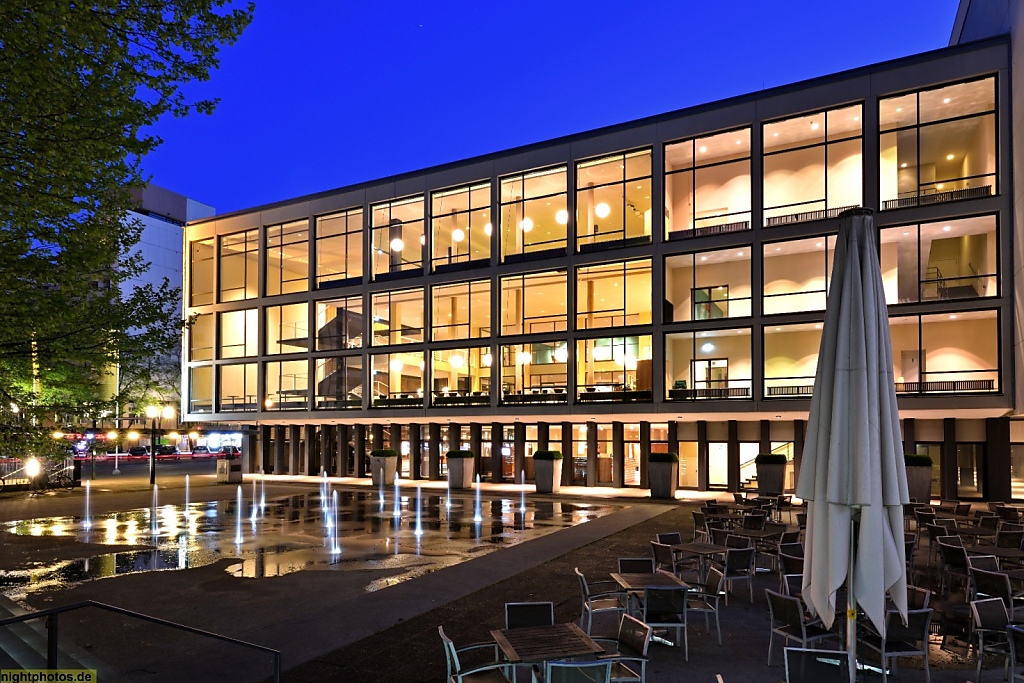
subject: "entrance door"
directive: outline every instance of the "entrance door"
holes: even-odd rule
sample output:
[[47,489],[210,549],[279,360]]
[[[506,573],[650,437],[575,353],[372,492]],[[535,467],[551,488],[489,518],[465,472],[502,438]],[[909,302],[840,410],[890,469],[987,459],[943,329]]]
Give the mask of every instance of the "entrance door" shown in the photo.
[[728,487],[728,444],[724,442],[717,443],[713,442],[708,444],[709,450],[709,459],[708,484],[709,488],[721,488],[723,489]]

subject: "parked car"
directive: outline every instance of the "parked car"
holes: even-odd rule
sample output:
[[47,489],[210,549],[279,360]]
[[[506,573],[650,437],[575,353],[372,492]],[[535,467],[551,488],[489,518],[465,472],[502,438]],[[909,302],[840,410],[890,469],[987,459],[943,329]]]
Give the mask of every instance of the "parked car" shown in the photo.
[[149,451],[147,447],[141,446],[135,446],[129,448],[128,453],[133,456],[141,456],[148,455]]
[[198,454],[208,454],[211,452],[207,446],[194,446],[191,452],[193,455]]
[[221,447],[220,451],[220,455],[224,458],[228,459],[232,459],[237,458],[241,456],[241,449],[235,446],[231,445],[226,445]]
[[156,454],[164,456],[172,455],[177,455],[178,452],[176,447],[172,445],[166,444],[156,446]]

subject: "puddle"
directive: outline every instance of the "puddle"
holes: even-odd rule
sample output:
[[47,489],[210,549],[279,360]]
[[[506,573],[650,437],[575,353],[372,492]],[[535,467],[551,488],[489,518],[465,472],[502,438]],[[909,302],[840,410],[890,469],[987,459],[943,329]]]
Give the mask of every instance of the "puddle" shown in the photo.
[[[185,570],[228,559],[227,574],[244,580],[280,576],[299,571],[368,571],[366,591],[380,589],[475,557],[608,514],[619,506],[556,502],[524,502],[506,498],[485,498],[477,502],[471,493],[465,496],[421,495],[407,489],[397,495],[393,492],[335,491],[321,485],[320,491],[269,500],[263,505],[255,494],[249,499],[158,506],[96,516],[34,519],[0,524],[2,532],[24,536],[67,536],[76,542],[134,548],[77,559],[34,564],[11,571],[0,571],[0,592],[17,601],[32,593],[69,587],[87,581],[143,572]],[[95,553],[96,546],[83,547],[84,553]]]

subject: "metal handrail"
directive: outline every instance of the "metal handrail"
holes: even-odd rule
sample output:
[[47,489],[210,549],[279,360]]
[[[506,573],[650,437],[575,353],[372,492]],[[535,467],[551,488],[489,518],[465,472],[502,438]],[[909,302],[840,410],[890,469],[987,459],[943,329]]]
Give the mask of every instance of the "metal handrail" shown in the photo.
[[0,627],[40,618],[46,618],[47,638],[47,669],[58,669],[58,641],[59,635],[58,620],[59,614],[89,607],[93,607],[179,630],[271,654],[273,658],[273,683],[281,683],[281,652],[277,650],[238,639],[151,616],[141,613],[92,600],[87,600],[67,605],[41,610],[21,615],[0,619]]

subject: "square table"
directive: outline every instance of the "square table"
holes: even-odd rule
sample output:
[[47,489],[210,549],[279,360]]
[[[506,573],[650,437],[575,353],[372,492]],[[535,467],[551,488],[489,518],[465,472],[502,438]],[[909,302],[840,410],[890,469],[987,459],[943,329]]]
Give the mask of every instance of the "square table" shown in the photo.
[[634,604],[638,605],[642,603],[642,594],[646,588],[691,588],[688,584],[673,574],[666,571],[658,571],[653,573],[611,573],[610,577],[628,593],[630,601],[629,612],[635,616],[633,608]]
[[1019,561],[1024,559],[1024,551],[1018,548],[1006,547],[1001,547],[990,545],[965,545],[964,550],[968,553],[986,555],[993,555],[998,558]]
[[671,546],[673,551],[679,553],[687,553],[700,556],[698,573],[701,582],[705,582],[707,571],[707,558],[714,555],[724,555],[729,549],[728,547],[711,543],[699,542],[692,542],[688,543],[676,544]]
[[489,633],[510,663],[538,662],[601,654],[605,651],[574,623],[560,623],[555,625],[493,630]]

